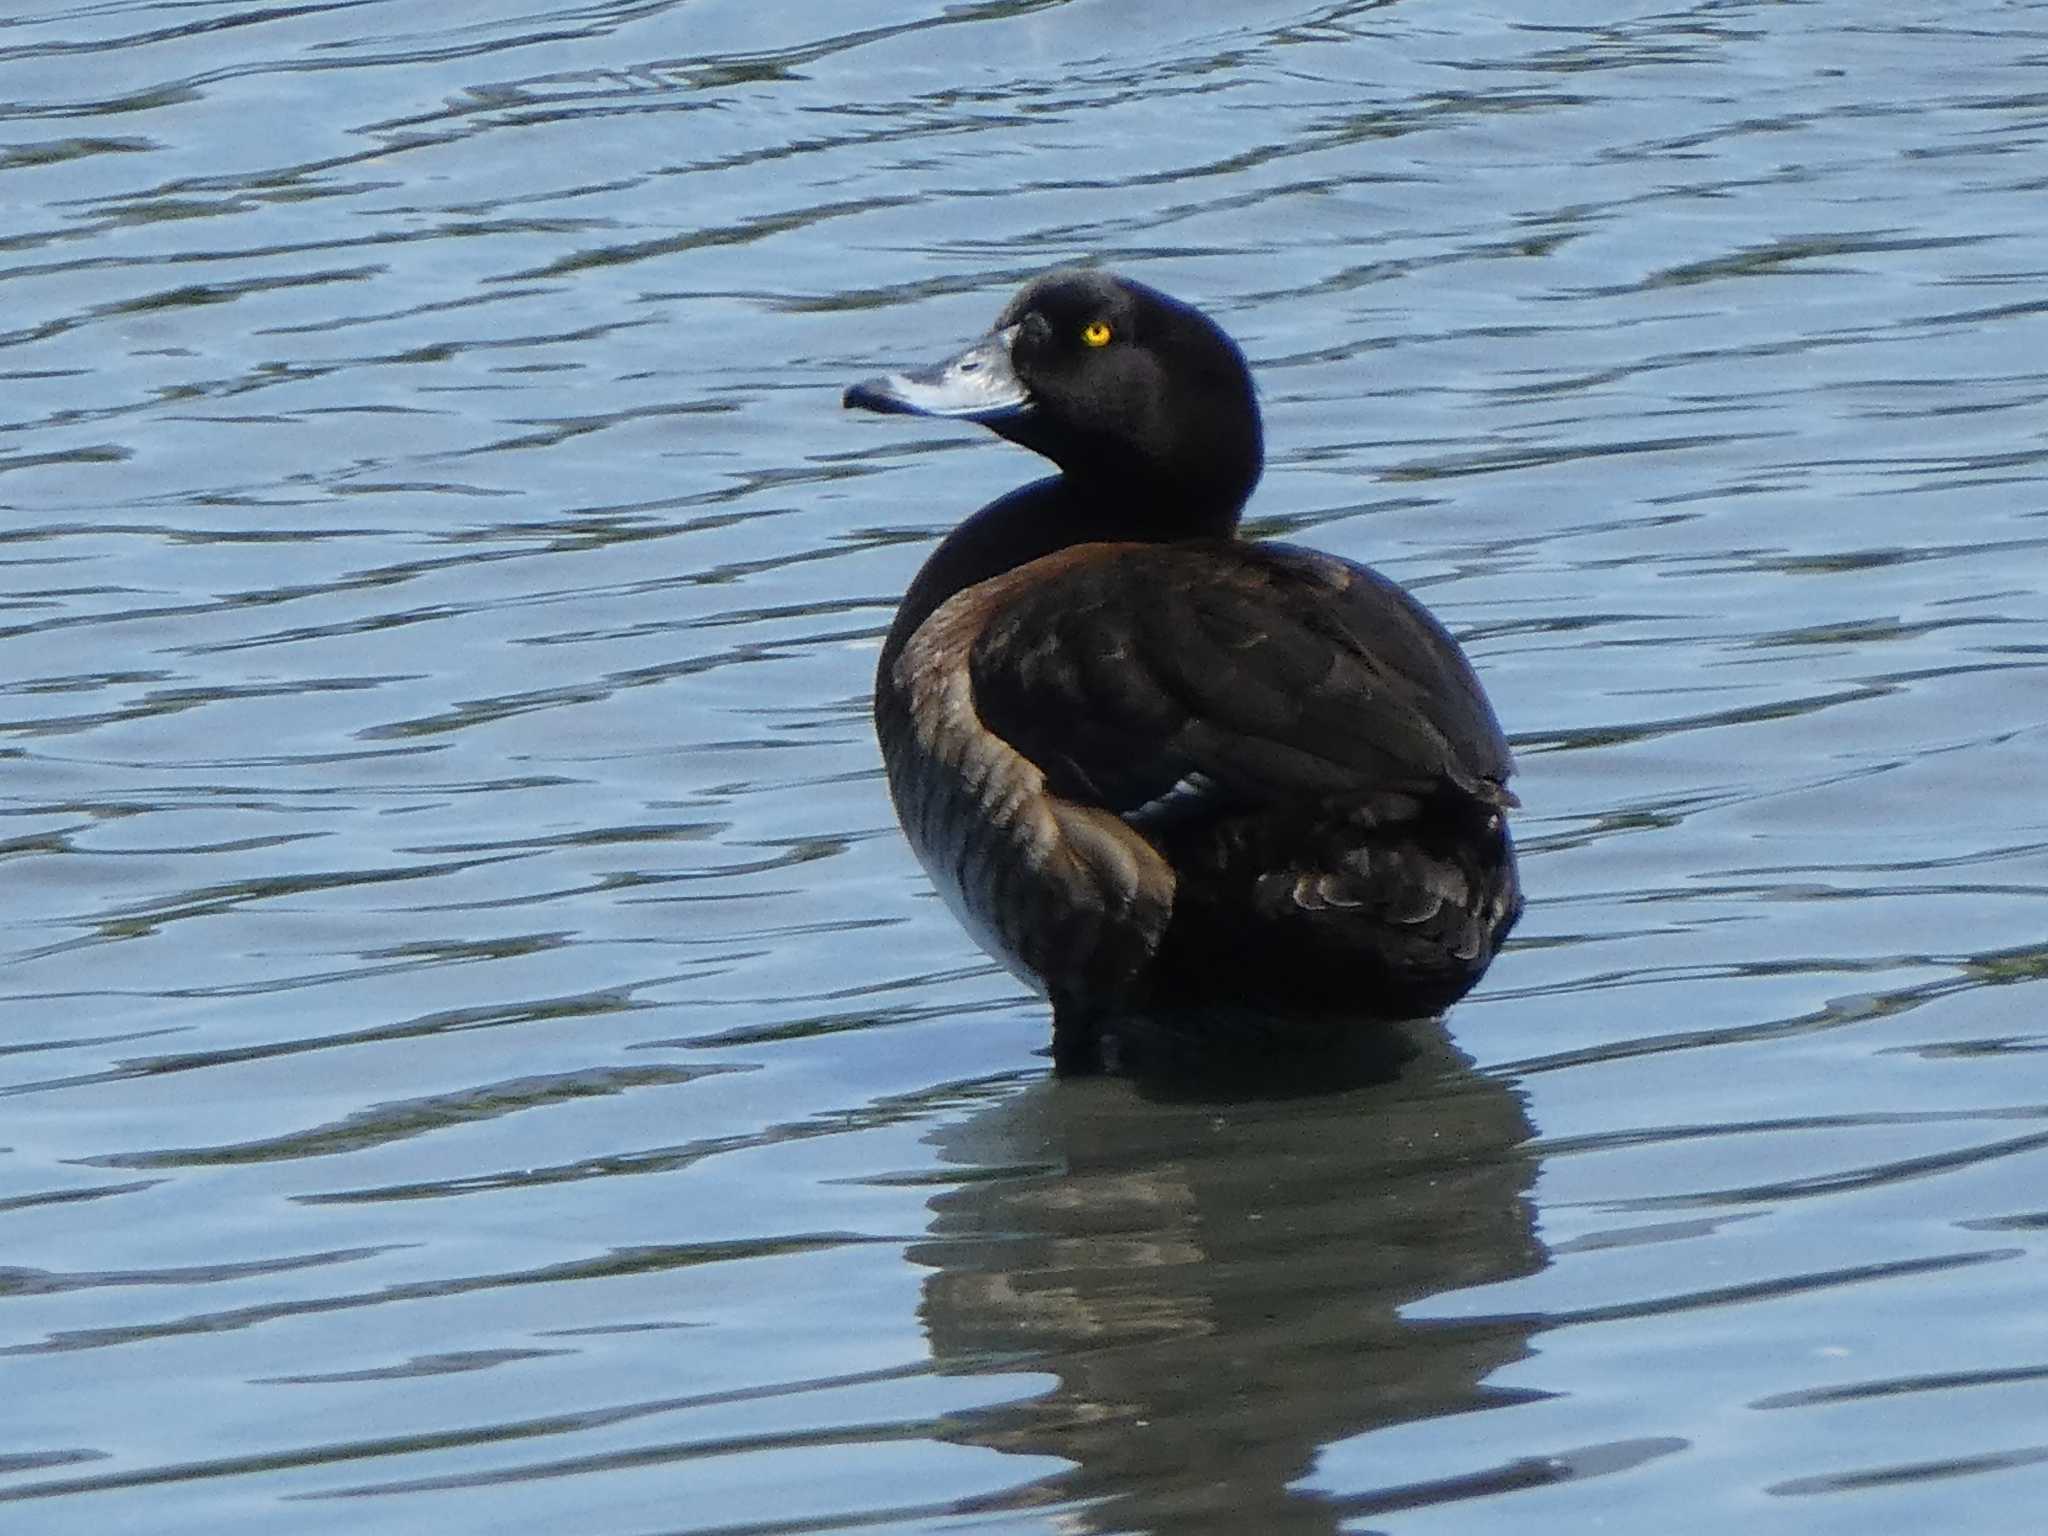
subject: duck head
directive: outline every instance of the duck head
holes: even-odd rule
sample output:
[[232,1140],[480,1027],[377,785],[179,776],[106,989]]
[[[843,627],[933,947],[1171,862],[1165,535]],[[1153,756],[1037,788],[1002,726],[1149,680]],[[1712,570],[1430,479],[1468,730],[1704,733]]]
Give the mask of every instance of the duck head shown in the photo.
[[1229,532],[1262,469],[1262,434],[1256,395],[1244,356],[1231,338],[1202,311],[1140,283],[1098,270],[1062,269],[1034,280],[1012,299],[989,334],[942,363],[863,381],[844,392],[849,408],[971,420],[1053,461],[1075,493],[1115,511],[1117,521],[1165,522],[1181,537]]

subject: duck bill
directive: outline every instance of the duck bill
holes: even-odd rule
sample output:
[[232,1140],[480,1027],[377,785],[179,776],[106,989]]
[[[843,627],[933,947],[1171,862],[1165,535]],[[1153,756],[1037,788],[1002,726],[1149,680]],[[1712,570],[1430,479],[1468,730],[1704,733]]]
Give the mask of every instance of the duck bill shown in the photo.
[[1009,420],[1028,412],[1032,403],[1028,390],[1016,374],[1011,362],[1011,345],[1018,329],[1013,326],[984,337],[961,353],[931,367],[881,376],[852,385],[844,393],[843,406],[879,412],[953,418],[989,423]]

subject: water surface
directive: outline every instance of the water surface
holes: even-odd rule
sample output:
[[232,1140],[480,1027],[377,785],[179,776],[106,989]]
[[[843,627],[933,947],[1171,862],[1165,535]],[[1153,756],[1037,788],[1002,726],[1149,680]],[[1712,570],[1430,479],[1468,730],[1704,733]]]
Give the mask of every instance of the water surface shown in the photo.
[[[0,21],[0,917],[0,1498],[8,1531],[1574,1531],[1591,1526],[2032,1532],[2048,1490],[2047,1039],[2048,513],[2048,9],[2032,4],[1585,6],[1027,3],[132,3],[51,7]],[[843,383],[976,335],[1028,274],[1096,259],[1203,303],[1244,341],[1262,384],[1271,456],[1256,527],[1378,563],[1464,635],[1518,747],[1528,914],[1511,950],[1397,1079],[1284,1098],[1050,1080],[1044,1015],[951,924],[895,833],[865,713],[878,634],[934,536],[1034,466],[966,429],[840,413]]]

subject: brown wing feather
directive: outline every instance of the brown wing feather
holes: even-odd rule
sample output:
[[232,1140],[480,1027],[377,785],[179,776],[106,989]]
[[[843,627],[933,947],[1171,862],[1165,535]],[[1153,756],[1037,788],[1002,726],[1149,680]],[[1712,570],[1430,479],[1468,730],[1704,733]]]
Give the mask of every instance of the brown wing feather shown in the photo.
[[1024,976],[1049,987],[1121,996],[1156,950],[1170,915],[1176,878],[1155,848],[1108,810],[1049,791],[1042,769],[985,724],[977,712],[966,661],[973,638],[1023,578],[1015,572],[975,586],[941,604],[916,630],[878,679],[877,718],[893,798],[906,834],[941,893],[984,948]]
[[1288,546],[1217,542],[1175,545],[1089,545],[1066,550],[1018,570],[974,640],[969,666],[975,707],[986,726],[1041,769],[1051,792],[1125,813],[1154,801],[1194,774],[1246,807],[1399,790],[1428,794],[1448,791],[1497,806],[1513,803],[1504,785],[1513,761],[1490,708],[1457,644],[1412,598],[1368,568]]

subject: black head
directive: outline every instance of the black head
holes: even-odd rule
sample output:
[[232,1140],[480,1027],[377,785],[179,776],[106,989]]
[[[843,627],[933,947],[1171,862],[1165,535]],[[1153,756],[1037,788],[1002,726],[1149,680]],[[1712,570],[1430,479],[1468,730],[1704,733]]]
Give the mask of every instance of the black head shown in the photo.
[[1150,287],[1100,271],[1067,269],[1035,279],[1006,306],[992,332],[959,355],[931,368],[866,381],[846,390],[846,406],[974,420],[1056,462],[1075,491],[1116,510],[1120,519],[1170,523],[1159,532],[1216,533],[1230,529],[1262,468],[1262,437],[1256,397],[1244,357],[1232,340],[1203,313]]

